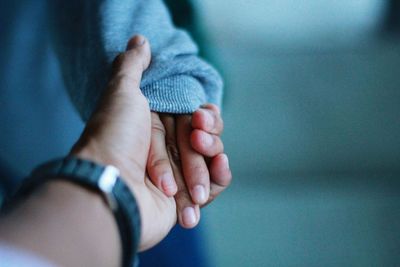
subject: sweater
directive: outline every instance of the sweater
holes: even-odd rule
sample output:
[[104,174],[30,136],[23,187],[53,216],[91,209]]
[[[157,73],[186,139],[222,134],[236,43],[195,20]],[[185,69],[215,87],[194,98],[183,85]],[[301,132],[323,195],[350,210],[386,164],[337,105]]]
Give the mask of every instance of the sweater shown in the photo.
[[141,85],[141,90],[149,101],[150,107],[152,111],[182,114],[191,113],[201,105],[207,102],[220,104],[222,92],[222,81],[218,73],[208,64],[197,56],[198,52],[197,47],[187,33],[174,27],[167,9],[161,0],[102,0],[92,1],[70,0],[48,0],[49,12],[49,22],[52,38],[56,52],[59,57],[63,75],[70,97],[83,119],[87,120],[96,105],[100,95],[108,80],[112,61],[120,53],[124,51],[128,40],[135,34],[141,34],[147,37],[152,49],[152,61],[150,67],[144,74]]
[[80,134],[83,128],[82,118],[86,120],[91,114],[102,91],[107,84],[111,63],[116,55],[125,50],[126,43],[131,36],[140,33],[148,38],[152,47],[152,63],[144,75],[141,88],[148,99],[153,111],[166,112],[181,114],[193,112],[200,104],[207,102],[220,103],[222,83],[217,72],[197,56],[197,48],[187,33],[174,27],[162,0],[34,0],[17,0],[15,1],[0,1],[0,160],[16,177],[22,177],[28,174],[33,167],[44,161],[65,155]]

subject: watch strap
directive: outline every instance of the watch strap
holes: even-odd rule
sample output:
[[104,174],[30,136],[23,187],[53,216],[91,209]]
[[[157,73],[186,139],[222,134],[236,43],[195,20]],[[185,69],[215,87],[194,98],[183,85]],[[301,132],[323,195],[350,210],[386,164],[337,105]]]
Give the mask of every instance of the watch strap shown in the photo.
[[136,200],[128,186],[118,177],[110,187],[110,192],[104,192],[104,188],[99,185],[103,175],[107,172],[107,168],[116,168],[109,166],[103,166],[90,161],[71,156],[51,161],[37,167],[23,183],[21,187],[18,191],[18,195],[23,197],[30,193],[35,188],[39,185],[50,180],[58,179],[65,180],[76,183],[93,190],[97,191],[103,195],[114,215],[117,223],[122,244],[123,266],[132,266],[132,262],[137,264],[136,254],[140,240],[140,231],[141,227],[140,214]]

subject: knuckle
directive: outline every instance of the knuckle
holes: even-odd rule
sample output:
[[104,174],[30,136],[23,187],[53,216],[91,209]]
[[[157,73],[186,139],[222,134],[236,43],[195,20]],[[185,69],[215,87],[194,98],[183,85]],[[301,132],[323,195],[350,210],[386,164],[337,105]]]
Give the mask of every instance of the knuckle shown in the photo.
[[114,69],[115,68],[119,68],[122,64],[126,57],[125,53],[119,53],[114,60],[112,65]]
[[117,85],[119,87],[126,88],[130,86],[139,84],[137,78],[133,77],[133,76],[123,72],[119,72],[115,74],[112,79],[113,84]]
[[164,136],[166,135],[166,131],[164,126],[162,122],[159,120],[152,120],[152,131],[157,134],[160,134]]
[[[124,92],[131,92],[127,95],[128,94],[123,94],[123,98],[122,100],[126,101],[130,101],[133,99],[126,99],[127,96],[134,97],[135,101],[141,102],[145,101],[148,102],[147,100],[141,92],[140,90],[136,90],[138,84],[137,79],[127,74],[123,73],[116,73],[111,79],[108,84],[107,91],[108,94],[113,95],[117,95]],[[130,91],[134,89],[134,92]]]
[[208,169],[206,167],[199,164],[194,164],[196,165],[190,166],[189,170],[193,175],[192,174],[193,179],[197,181],[197,180],[204,179],[208,179],[209,175]]
[[152,168],[159,168],[168,167],[169,165],[169,159],[167,158],[160,158],[152,156],[149,160],[151,169]]

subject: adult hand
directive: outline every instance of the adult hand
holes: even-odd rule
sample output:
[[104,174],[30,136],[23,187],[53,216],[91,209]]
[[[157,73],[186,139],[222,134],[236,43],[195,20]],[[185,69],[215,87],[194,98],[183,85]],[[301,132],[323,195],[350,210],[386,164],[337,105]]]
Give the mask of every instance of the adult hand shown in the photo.
[[119,168],[126,183],[134,193],[140,209],[142,225],[142,232],[139,250],[144,250],[154,245],[164,238],[176,222],[176,207],[174,199],[165,195],[150,181],[146,174],[146,165],[150,143],[151,129],[151,122],[149,106],[139,87],[143,71],[149,66],[151,55],[149,43],[144,37],[136,36],[128,42],[127,51],[118,56],[114,62],[112,78],[100,102],[98,108],[88,122],[84,132],[71,152],[73,155],[105,164],[110,164]]

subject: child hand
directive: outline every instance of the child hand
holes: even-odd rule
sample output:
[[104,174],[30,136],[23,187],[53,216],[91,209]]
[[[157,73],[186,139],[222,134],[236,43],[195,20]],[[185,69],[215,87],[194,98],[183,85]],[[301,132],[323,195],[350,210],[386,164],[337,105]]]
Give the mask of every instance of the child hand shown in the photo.
[[229,168],[227,156],[223,152],[223,144],[220,137],[223,129],[223,124],[219,110],[215,105],[207,104],[200,108],[192,115],[180,115],[152,113],[152,130],[151,145],[147,165],[147,170],[151,179],[156,186],[168,196],[175,196],[179,223],[186,228],[192,228],[199,222],[200,216],[199,206],[207,204],[211,201],[228,186],[231,180],[231,173]]

